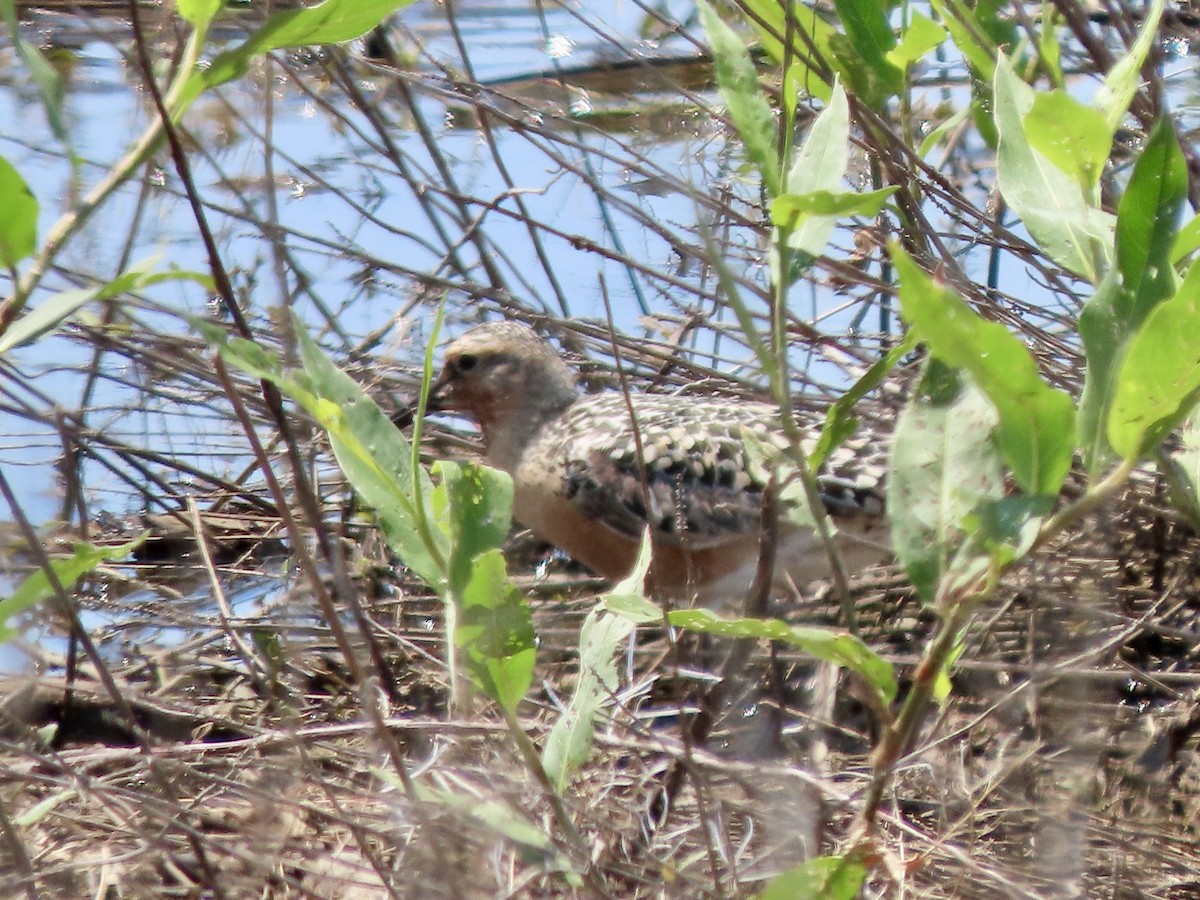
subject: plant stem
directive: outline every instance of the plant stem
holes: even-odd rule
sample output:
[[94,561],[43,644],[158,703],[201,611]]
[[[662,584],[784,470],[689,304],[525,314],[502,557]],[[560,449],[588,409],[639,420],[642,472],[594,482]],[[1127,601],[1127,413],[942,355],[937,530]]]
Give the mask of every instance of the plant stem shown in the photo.
[[[13,295],[0,306],[0,334],[4,333],[22,312],[64,245],[85,225],[104,202],[158,149],[165,135],[165,128],[160,116],[155,116],[136,143],[94,187],[76,207],[62,215],[48,231],[39,254],[17,285]],[[176,120],[186,107],[183,97],[183,88],[194,71],[207,35],[207,24],[194,29],[189,37],[182,59],[165,97],[165,106]]]
[[[859,848],[869,841],[881,801],[893,768],[910,744],[932,697],[937,680],[944,671],[975,609],[995,588],[1003,571],[994,566],[966,585],[952,586],[945,575],[939,589],[938,608],[948,610],[941,629],[914,670],[912,686],[894,723],[886,728],[872,756],[872,779],[850,832],[851,847]],[[1123,489],[1137,463],[1137,459],[1127,459],[1077,501],[1051,517],[1041,529],[1029,552],[1044,544]]]
[[852,847],[859,847],[868,841],[873,831],[879,806],[895,765],[911,743],[917,728],[932,697],[936,683],[950,660],[973,611],[991,592],[998,582],[994,573],[990,572],[953,591],[956,595],[947,598],[949,612],[933,642],[929,646],[913,673],[913,683],[894,722],[886,728],[871,758],[872,778],[862,805],[850,830]]

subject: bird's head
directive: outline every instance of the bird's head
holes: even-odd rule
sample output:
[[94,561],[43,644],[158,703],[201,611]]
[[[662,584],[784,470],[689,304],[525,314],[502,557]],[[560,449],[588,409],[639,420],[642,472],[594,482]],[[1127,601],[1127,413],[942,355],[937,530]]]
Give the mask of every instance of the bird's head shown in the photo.
[[510,321],[477,326],[451,342],[445,350],[442,372],[433,388],[430,399],[430,408],[462,412],[477,420],[485,430],[498,423],[535,427],[547,416],[557,415],[574,401],[576,394],[573,372],[553,349],[526,326]]

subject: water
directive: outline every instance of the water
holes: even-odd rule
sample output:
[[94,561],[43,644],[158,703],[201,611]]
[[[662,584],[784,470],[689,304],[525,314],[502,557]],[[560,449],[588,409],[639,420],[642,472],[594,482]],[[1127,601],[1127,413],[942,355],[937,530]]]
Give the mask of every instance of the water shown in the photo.
[[[713,94],[639,88],[632,97],[601,90],[603,79],[562,87],[527,76],[607,59],[686,56],[696,51],[683,37],[642,38],[650,18],[634,4],[591,3],[546,8],[513,2],[455,4],[453,24],[441,6],[420,3],[405,11],[388,34],[414,67],[400,74],[359,61],[340,69],[318,52],[287,53],[199,101],[186,117],[192,174],[221,257],[248,319],[268,337],[280,334],[284,306],[297,309],[326,346],[367,384],[375,383],[383,360],[411,367],[428,338],[433,309],[444,298],[453,329],[505,304],[603,322],[608,314],[627,333],[671,333],[680,319],[728,318],[715,301],[710,241],[756,311],[767,276],[756,184],[712,115]],[[90,330],[72,328],[8,355],[0,374],[0,462],[27,517],[47,527],[69,512],[58,411],[86,410],[77,439],[86,450],[78,470],[90,517],[156,511],[165,495],[207,492],[206,474],[237,482],[251,466],[245,441],[213,383],[206,349],[179,344],[191,334],[185,315],[217,319],[209,292],[192,282],[169,282],[121,299],[113,311],[93,303],[79,318]],[[76,172],[46,123],[39,99],[7,46],[0,46],[0,153],[22,173],[41,204],[41,233],[121,157],[154,113],[135,67],[125,61],[126,31],[120,21],[94,13],[84,16],[39,16],[25,33],[54,46],[66,81],[64,120],[82,164]],[[208,271],[208,261],[179,176],[164,152],[151,167],[114,196],[67,247],[34,303],[55,291],[108,280],[129,263],[156,255],[159,268]],[[845,291],[822,274],[793,293],[794,312],[835,336],[852,326],[871,333],[881,320],[859,285]],[[999,278],[1015,316],[1073,310],[1077,297],[1046,287],[1039,273],[1006,256]],[[986,281],[989,248],[936,205],[928,210],[931,225],[955,244],[958,260],[970,277]],[[1179,55],[1169,62],[1168,81],[1187,121],[1194,117],[1194,60]],[[983,206],[993,177],[979,145],[979,171],[964,175],[964,189]],[[756,378],[745,348],[724,341],[722,367]],[[922,102],[962,104],[965,88],[932,84],[917,96]],[[835,234],[833,256],[848,256],[856,236],[850,227]],[[177,41],[152,26],[152,44],[166,60]],[[243,35],[236,21],[218,31],[213,51]],[[866,160],[854,157],[850,179],[865,185]],[[962,65],[952,59],[934,74],[962,75]],[[692,7],[676,3],[664,11],[685,19]],[[383,126],[355,107],[355,91]],[[467,63],[483,90],[465,85]],[[818,368],[819,379],[836,383],[838,373]],[[631,85],[629,73],[608,83]]]

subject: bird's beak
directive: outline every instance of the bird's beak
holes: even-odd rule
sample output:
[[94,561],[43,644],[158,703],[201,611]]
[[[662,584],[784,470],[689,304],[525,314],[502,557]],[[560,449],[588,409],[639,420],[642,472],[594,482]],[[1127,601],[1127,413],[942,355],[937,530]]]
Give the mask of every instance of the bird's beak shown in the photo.
[[443,412],[449,410],[449,393],[447,389],[448,379],[444,373],[434,381],[430,388],[425,408],[429,412]]
[[[426,413],[433,413],[450,411],[448,392],[445,388],[447,378],[443,375],[434,381],[430,388],[425,407]],[[392,416],[393,423],[399,428],[403,429],[411,426],[417,416],[420,404],[416,398],[409,403],[401,408]]]

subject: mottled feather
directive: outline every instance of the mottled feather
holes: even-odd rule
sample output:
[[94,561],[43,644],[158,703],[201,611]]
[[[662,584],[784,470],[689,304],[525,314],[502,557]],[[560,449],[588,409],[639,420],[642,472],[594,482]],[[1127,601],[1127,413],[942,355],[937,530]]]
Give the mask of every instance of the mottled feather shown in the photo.
[[[481,424],[486,461],[513,474],[515,518],[608,578],[627,573],[644,527],[649,523],[655,546],[655,578],[661,586],[702,592],[707,582],[719,593],[744,589],[756,562],[767,468],[750,448],[753,443],[776,455],[787,446],[775,408],[759,403],[678,395],[612,392],[579,397],[571,370],[546,343],[524,326],[506,323],[476,327],[450,344],[435,395],[441,405],[468,413]],[[886,556],[886,538],[882,536],[884,464],[877,443],[859,439],[841,445],[818,473],[818,491],[826,510],[839,527],[839,548],[862,566]],[[799,526],[784,517],[780,523],[781,575],[799,582],[828,573],[828,557],[812,529]],[[806,423],[815,436],[818,423]]]

